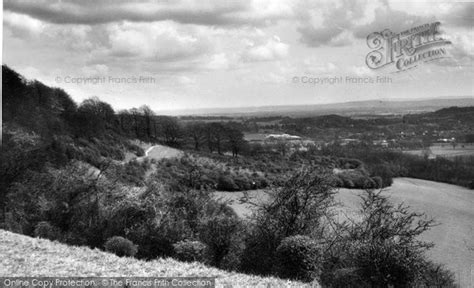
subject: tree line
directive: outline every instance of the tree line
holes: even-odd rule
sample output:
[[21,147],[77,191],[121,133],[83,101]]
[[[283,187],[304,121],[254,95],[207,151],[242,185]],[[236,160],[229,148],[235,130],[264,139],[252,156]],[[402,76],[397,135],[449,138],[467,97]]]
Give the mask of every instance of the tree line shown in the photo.
[[3,120],[10,124],[15,123],[28,128],[37,133],[43,138],[52,139],[54,135],[69,135],[77,139],[82,138],[86,139],[122,136],[126,138],[135,139],[156,143],[161,143],[175,147],[186,147],[198,150],[206,150],[212,153],[224,154],[228,152],[235,156],[239,155],[245,149],[246,143],[238,123],[226,122],[180,121],[175,117],[158,115],[147,105],[115,112],[111,105],[95,97],[84,100],[79,104],[75,103],[65,91],[59,88],[51,88],[38,81],[29,81],[5,65],[2,67],[3,79]]

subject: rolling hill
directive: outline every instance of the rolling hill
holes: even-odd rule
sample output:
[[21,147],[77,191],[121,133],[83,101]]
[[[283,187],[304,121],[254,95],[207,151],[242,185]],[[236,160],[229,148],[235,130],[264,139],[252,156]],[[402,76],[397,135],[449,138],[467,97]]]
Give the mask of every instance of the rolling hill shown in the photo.
[[[411,207],[414,211],[426,213],[428,217],[433,217],[439,224],[422,235],[422,239],[434,243],[435,247],[429,251],[430,258],[439,263],[443,264],[455,273],[457,281],[464,287],[472,287],[474,272],[474,192],[464,187],[419,179],[405,178],[395,178],[392,186],[386,189],[384,193],[390,196],[392,200],[397,203],[403,202]],[[341,189],[335,198],[343,204],[344,215],[357,215],[358,196],[363,190],[347,189]],[[216,192],[216,196],[228,201],[230,206],[234,209],[239,216],[244,217],[250,213],[252,206],[241,202],[243,192]],[[254,190],[247,193],[254,202],[266,201],[267,195],[259,190]]]
[[[170,259],[159,259],[151,261],[144,261],[126,257],[120,257],[95,249],[94,250],[84,247],[69,246],[43,239],[34,238],[9,232],[0,229],[0,277],[34,276],[65,277],[71,276],[80,277],[210,277],[216,277],[216,287],[309,287],[310,285],[297,282],[268,277],[260,277],[224,271],[208,267],[199,263],[185,263]],[[316,282],[312,287],[319,287]]]
[[228,108],[211,108],[178,110],[171,110],[155,111],[159,114],[166,115],[196,115],[219,116],[275,116],[277,115],[282,116],[302,117],[335,114],[348,116],[353,115],[377,114],[381,115],[386,114],[406,114],[413,113],[432,112],[439,109],[455,106],[461,107],[474,106],[474,96],[465,96],[463,97],[452,97],[425,99],[394,99],[355,101],[339,103],[277,106],[242,107]]

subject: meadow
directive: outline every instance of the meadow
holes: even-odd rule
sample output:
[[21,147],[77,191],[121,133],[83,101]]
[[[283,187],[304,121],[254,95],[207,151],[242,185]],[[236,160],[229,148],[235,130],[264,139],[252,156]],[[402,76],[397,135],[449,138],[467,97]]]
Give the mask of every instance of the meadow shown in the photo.
[[429,158],[443,157],[447,158],[471,156],[474,156],[474,144],[464,143],[460,143],[453,147],[451,143],[441,144],[433,144],[428,150],[417,149],[419,150],[405,150],[404,153],[421,156],[425,155],[427,152]]
[[[392,186],[384,190],[396,204],[402,202],[408,205],[417,212],[424,212],[429,217],[434,217],[438,225],[420,236],[424,240],[436,243],[429,253],[430,258],[445,265],[454,272],[462,287],[471,287],[467,284],[474,284],[471,279],[474,267],[474,209],[474,193],[470,190],[463,187],[431,181],[409,178],[395,178]],[[252,202],[259,203],[268,200],[268,195],[261,190],[253,190],[245,192],[214,192],[217,198],[227,202],[240,217],[248,217],[252,212],[252,205],[244,202],[246,193]],[[339,189],[336,198],[341,204],[343,208],[339,211],[341,219],[345,217],[357,215],[357,209],[362,191],[358,189]]]

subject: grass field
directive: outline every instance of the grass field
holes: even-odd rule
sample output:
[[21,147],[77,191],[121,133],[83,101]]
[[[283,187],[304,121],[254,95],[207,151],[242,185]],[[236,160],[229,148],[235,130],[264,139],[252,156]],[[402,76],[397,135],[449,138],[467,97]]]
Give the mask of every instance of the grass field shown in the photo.
[[[170,259],[161,259],[150,261],[143,261],[126,257],[122,258],[99,250],[80,247],[69,246],[48,240],[33,238],[0,230],[0,276],[12,277],[19,276],[33,276],[38,277],[42,276],[59,277],[71,276],[80,277],[177,277],[216,277],[216,287],[305,287],[303,283],[268,277],[260,277],[224,271],[218,269],[207,267],[199,263],[185,263]],[[316,282],[314,287],[320,287]]]
[[166,158],[170,158],[181,157],[184,153],[180,150],[172,148],[167,146],[159,145],[155,145],[153,146],[148,148],[145,153],[146,156],[152,159],[160,160]]
[[[422,236],[424,240],[434,242],[435,246],[429,253],[430,258],[445,265],[454,272],[462,287],[474,287],[474,249],[474,191],[458,186],[436,182],[409,178],[395,178],[392,186],[384,192],[396,203],[403,202],[419,212],[425,212],[428,216],[436,219],[439,225],[433,228]],[[361,190],[345,189],[339,189],[336,199],[344,205],[345,215],[357,215],[357,207]],[[216,196],[229,201],[231,205],[239,216],[244,217],[251,213],[252,206],[240,202],[243,196],[243,192],[217,192]],[[259,190],[247,192],[254,202],[266,201],[267,196]]]
[[[438,144],[432,145],[428,151],[429,158],[434,158],[438,156],[443,157],[447,157],[447,158],[459,156],[474,156],[474,144],[465,144],[461,143],[457,144],[455,148],[450,144],[449,143],[445,144]],[[418,150],[407,150],[403,152],[405,153],[421,156],[425,155],[426,151],[420,149]]]

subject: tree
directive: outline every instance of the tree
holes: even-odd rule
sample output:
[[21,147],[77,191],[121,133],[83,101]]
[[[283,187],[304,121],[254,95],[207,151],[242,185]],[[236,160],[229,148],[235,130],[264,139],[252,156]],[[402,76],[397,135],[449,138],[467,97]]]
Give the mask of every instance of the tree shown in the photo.
[[350,219],[348,223],[338,224],[334,239],[329,246],[325,257],[326,261],[323,284],[338,283],[343,286],[348,284],[357,287],[388,287],[392,285],[396,287],[412,287],[416,280],[420,278],[425,272],[426,263],[425,252],[432,247],[432,243],[425,242],[418,239],[420,235],[431,228],[434,224],[434,220],[426,218],[423,213],[411,212],[408,207],[402,204],[396,205],[392,204],[386,196],[382,195],[382,191],[367,190],[361,197],[362,201],[358,220]]
[[201,144],[205,135],[205,124],[198,122],[194,123],[192,123],[187,126],[186,127],[186,134],[190,137],[193,144],[194,149],[199,152],[201,145]]
[[243,270],[250,273],[265,274],[274,273],[274,268],[277,247],[284,238],[297,235],[308,236],[317,239],[321,237],[326,229],[323,221],[330,213],[330,208],[335,205],[334,198],[335,191],[331,173],[323,170],[310,170],[306,168],[297,172],[289,179],[285,183],[283,187],[269,192],[270,200],[264,204],[253,203],[247,200],[247,203],[257,205],[257,210],[251,219],[253,224],[246,240],[246,247],[243,258]]
[[132,116],[133,121],[133,125],[135,132],[135,134],[136,138],[140,138],[139,128],[140,126],[140,117],[141,119],[140,111],[136,108],[132,108],[131,110],[130,108],[130,113]]
[[[208,141],[210,142],[208,143],[209,147],[211,147],[215,148],[217,150],[218,154],[222,154],[223,152],[223,144],[225,129],[222,123],[220,123],[214,122],[209,124],[208,132],[210,133]],[[211,153],[212,152],[213,148],[210,148]]]
[[178,123],[176,119],[176,118],[164,116],[160,117],[159,121],[161,128],[162,136],[164,137],[164,141],[167,145],[174,146],[179,146],[179,140],[181,137],[181,128]]
[[146,134],[148,138],[148,140],[151,140],[152,138],[152,123],[154,115],[154,113],[149,106],[145,105],[144,105],[140,107],[139,110],[144,117],[144,119],[146,130]]
[[107,103],[101,101],[96,97],[84,100],[78,108],[73,122],[76,129],[76,136],[98,137],[102,136],[107,128],[111,128],[114,124],[115,118],[115,113],[112,107]]
[[235,128],[229,126],[226,130],[226,134],[228,143],[233,156],[234,157],[235,157],[239,155],[243,149],[246,143],[243,133],[239,130]]
[[452,140],[451,143],[453,147],[453,149],[455,149],[457,145],[457,142],[454,140]]
[[282,156],[286,156],[287,153],[289,149],[289,145],[287,141],[283,139],[278,139],[275,145],[277,150]]
[[465,139],[466,143],[474,143],[474,134],[467,134],[466,136],[465,134]]

